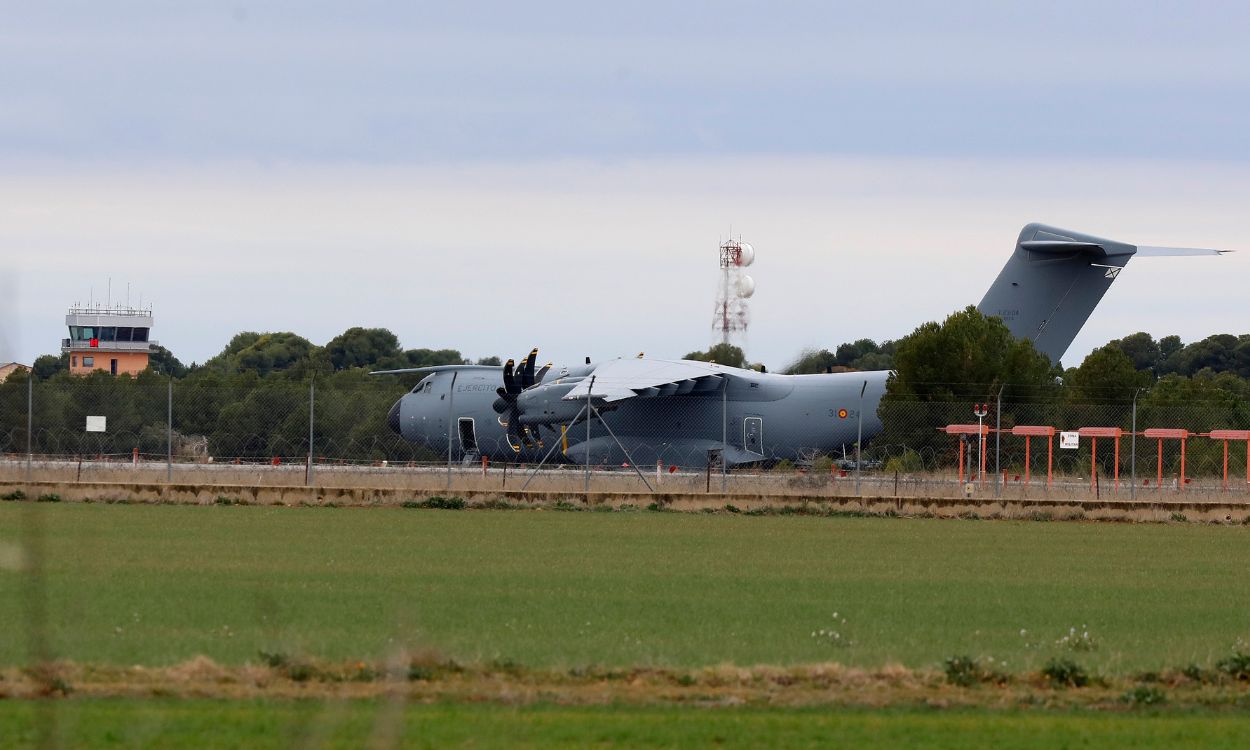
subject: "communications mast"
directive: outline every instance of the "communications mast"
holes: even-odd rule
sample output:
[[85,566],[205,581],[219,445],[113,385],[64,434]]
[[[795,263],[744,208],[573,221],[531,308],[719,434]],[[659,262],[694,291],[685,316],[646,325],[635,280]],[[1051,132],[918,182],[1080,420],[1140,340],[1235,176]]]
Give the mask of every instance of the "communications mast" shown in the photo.
[[730,239],[719,246],[719,261],[721,272],[721,282],[718,289],[712,328],[720,334],[721,343],[730,344],[732,338],[745,338],[749,323],[749,309],[747,301],[754,293],[755,283],[752,277],[742,270],[754,263],[755,255],[753,247],[748,243]]

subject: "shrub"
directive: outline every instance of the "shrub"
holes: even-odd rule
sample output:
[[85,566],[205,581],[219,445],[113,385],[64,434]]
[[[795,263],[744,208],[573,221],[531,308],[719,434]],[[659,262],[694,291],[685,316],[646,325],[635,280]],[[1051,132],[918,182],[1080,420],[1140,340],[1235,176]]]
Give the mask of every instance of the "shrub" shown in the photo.
[[280,668],[290,664],[290,659],[286,654],[279,652],[270,652],[263,650],[259,650],[258,655],[263,664],[272,668]]
[[1250,654],[1243,653],[1239,651],[1232,655],[1220,660],[1216,664],[1216,669],[1239,681],[1245,681],[1250,680]]
[[431,666],[420,664],[410,664],[407,671],[407,679],[410,681],[427,681],[431,680],[436,676],[435,669]]
[[1180,512],[1173,512],[1170,516],[1170,520],[1175,522],[1179,522],[1183,523],[1188,521],[1187,517],[1184,513]]
[[780,473],[791,473],[795,471],[795,465],[788,459],[782,459],[772,466],[772,471]]
[[737,507],[731,504],[726,504],[724,509],[728,512],[734,514],[741,513],[741,510]]
[[969,687],[981,681],[982,673],[975,660],[967,656],[956,656],[947,658],[944,663],[944,669],[947,681],[952,684],[964,687]]
[[305,662],[297,662],[287,666],[285,671],[288,678],[296,682],[307,682],[320,674],[314,666]]
[[889,458],[884,466],[885,473],[898,473],[902,474],[919,472],[923,470],[923,461],[919,453],[910,449],[906,449],[901,455]]
[[22,490],[18,489],[0,496],[0,500],[7,501],[16,501],[25,500],[27,496]]
[[819,476],[827,476],[832,474],[834,465],[833,459],[828,456],[820,456],[813,461],[811,465],[811,474]]
[[1186,678],[1196,682],[1206,682],[1208,677],[1207,672],[1197,665],[1192,663],[1180,669],[1180,673]]
[[46,493],[38,496],[37,502],[61,502],[61,497],[55,493]]
[[1089,684],[1089,677],[1086,671],[1071,659],[1060,658],[1049,661],[1040,674],[1051,684],[1066,687],[1083,687]]
[[579,506],[566,500],[561,499],[556,501],[551,507],[554,511],[575,512],[583,509]]
[[437,509],[448,510],[462,510],[467,506],[464,498],[454,497],[433,496],[422,501],[405,501],[402,507],[409,508]]
[[215,498],[214,504],[221,506],[231,506],[242,505],[244,504],[241,498],[220,495]]
[[1141,685],[1133,688],[1125,692],[1122,696],[1123,701],[1135,706],[1151,706],[1160,705],[1166,702],[1166,694],[1160,689],[1156,687]]

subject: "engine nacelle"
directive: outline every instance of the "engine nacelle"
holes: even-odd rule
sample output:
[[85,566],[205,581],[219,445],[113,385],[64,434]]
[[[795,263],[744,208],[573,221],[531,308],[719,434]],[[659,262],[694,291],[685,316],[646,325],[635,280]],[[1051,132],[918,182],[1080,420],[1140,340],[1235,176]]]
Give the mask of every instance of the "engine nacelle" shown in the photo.
[[551,383],[536,385],[520,393],[517,398],[520,423],[528,425],[549,424],[567,424],[573,422],[585,406],[585,402],[581,400],[566,401],[562,398],[569,393],[583,378],[562,378]]

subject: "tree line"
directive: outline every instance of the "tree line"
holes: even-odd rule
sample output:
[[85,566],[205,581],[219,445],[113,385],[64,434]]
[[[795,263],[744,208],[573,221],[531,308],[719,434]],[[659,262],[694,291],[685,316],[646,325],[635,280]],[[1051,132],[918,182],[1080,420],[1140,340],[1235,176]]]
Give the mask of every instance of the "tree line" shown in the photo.
[[[168,350],[157,348],[147,371],[135,377],[96,373],[82,378],[69,375],[65,356],[45,355],[33,364],[36,389],[33,441],[35,452],[80,454],[129,451],[131,444],[146,453],[163,453],[166,446],[169,390],[172,381],[173,421],[180,452],[249,459],[302,455],[308,448],[310,382],[315,381],[314,452],[329,459],[415,460],[436,458],[446,446],[411,446],[394,435],[384,423],[389,406],[421,376],[370,377],[369,370],[470,363],[457,349],[403,348],[395,334],[386,329],[353,327],[320,346],[291,332],[236,334],[218,354],[201,364],[184,365]],[[967,403],[998,400],[1013,406],[1013,418],[1039,424],[1088,425],[1110,421],[1114,415],[1097,411],[1139,399],[1142,419],[1155,418],[1194,430],[1250,427],[1250,335],[1219,334],[1185,345],[1176,335],[1157,339],[1142,331],[1107,343],[1070,369],[1051,362],[1028,342],[1014,338],[998,318],[987,318],[970,306],[939,322],[924,323],[905,337],[879,343],[864,338],[829,349],[803,351],[784,371],[793,374],[893,369],[879,413],[886,429],[879,442],[946,449],[932,425],[964,421]],[[0,386],[0,452],[25,451],[26,377],[17,373]],[[751,367],[740,347],[722,344],[686,354],[686,358]],[[109,436],[85,434],[85,415],[108,415]],[[499,365],[499,357],[486,357],[475,364]],[[1119,408],[1113,418],[1123,422],[1129,412]]]

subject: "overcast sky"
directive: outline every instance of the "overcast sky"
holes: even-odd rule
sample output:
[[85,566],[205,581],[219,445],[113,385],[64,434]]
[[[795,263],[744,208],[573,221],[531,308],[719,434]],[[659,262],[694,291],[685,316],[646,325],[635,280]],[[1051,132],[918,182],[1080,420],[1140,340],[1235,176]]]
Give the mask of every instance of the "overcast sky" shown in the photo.
[[805,347],[830,347],[859,337],[892,338],[981,298],[1010,252],[1021,225],[1036,220],[1135,243],[1210,246],[1243,251],[1223,258],[1134,260],[1064,359],[1070,365],[1108,339],[1140,330],[1192,340],[1215,332],[1247,332],[1250,180],[1250,7],[1245,4],[1046,3],[1030,9],[1002,3],[393,3],[0,3],[0,313],[5,321],[0,361],[57,352],[68,304],[129,293],[156,308],[155,337],[186,362],[211,357],[239,330],[293,330],[320,344],[352,325],[386,325],[409,347],[455,347],[470,356],[522,354],[535,344],[557,361],[625,355],[677,356],[710,343],[717,246],[732,230],[758,249],[748,356],[779,369]]

